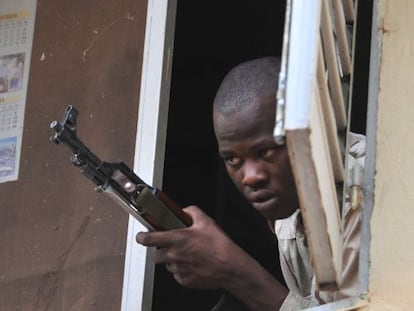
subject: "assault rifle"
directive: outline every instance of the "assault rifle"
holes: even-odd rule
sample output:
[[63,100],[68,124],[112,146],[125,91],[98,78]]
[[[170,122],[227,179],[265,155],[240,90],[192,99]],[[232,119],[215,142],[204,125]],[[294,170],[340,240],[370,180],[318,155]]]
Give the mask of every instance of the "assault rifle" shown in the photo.
[[68,106],[65,111],[61,122],[56,121],[52,121],[49,127],[56,132],[50,139],[57,144],[66,144],[72,151],[72,155],[71,160],[74,166],[79,168],[82,174],[92,181],[95,185],[95,190],[101,193],[105,193],[109,195],[122,207],[149,230],[154,231],[161,231],[189,227],[192,223],[191,218],[172,200],[163,192],[155,187],[151,187],[141,179],[123,162],[105,162],[89,150],[89,148],[78,138],[76,133],[77,127],[77,119],[78,111],[72,106]]
[[[152,231],[159,231],[183,228],[191,226],[192,221],[189,215],[184,213],[180,207],[162,191],[155,187],[151,187],[141,179],[123,162],[105,162],[89,150],[89,148],[78,138],[76,132],[78,111],[72,106],[68,106],[65,111],[61,122],[55,121],[51,122],[50,126],[55,132],[50,139],[57,144],[64,144],[68,146],[73,153],[71,157],[72,164],[80,169],[81,173],[93,182],[97,192],[108,194],[123,208],[131,215],[147,228]],[[224,292],[220,300],[211,311],[242,311],[247,310],[234,297]]]

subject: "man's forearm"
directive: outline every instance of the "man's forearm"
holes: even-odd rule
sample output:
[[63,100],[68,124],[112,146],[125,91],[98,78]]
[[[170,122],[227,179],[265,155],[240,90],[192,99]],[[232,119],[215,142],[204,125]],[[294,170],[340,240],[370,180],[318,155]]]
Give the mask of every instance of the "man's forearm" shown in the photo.
[[233,261],[232,267],[223,285],[224,289],[241,301],[252,310],[259,310],[263,311],[270,310],[279,310],[285,299],[288,294],[288,290],[255,260],[246,253],[242,252],[245,254],[238,256]]

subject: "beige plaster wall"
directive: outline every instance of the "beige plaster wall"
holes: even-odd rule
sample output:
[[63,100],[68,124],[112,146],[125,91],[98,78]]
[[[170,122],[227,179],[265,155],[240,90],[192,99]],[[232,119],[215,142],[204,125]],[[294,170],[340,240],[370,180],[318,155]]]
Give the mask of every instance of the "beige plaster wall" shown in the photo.
[[370,285],[370,293],[372,304],[370,310],[414,310],[414,101],[414,0],[380,0],[378,28],[382,36],[382,51],[380,75],[380,91],[378,101],[377,142],[377,150],[375,188],[375,199],[373,215],[371,223],[372,227]]

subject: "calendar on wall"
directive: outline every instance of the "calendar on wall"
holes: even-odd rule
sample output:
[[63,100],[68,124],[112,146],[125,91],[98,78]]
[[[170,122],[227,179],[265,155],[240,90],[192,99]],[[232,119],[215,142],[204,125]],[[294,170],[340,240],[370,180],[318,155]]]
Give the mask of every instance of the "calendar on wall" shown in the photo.
[[14,181],[18,179],[22,141],[28,79],[32,46],[35,16],[36,6],[36,0],[16,0],[12,1],[2,1],[0,4],[0,182]]

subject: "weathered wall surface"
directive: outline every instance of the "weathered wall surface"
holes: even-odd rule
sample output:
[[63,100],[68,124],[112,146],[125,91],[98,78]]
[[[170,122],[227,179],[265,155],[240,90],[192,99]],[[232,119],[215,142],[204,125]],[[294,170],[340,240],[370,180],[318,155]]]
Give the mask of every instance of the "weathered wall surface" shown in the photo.
[[377,150],[375,188],[375,203],[372,220],[371,268],[370,275],[370,293],[372,300],[372,310],[412,310],[414,303],[414,249],[413,245],[414,233],[414,164],[413,160],[414,148],[414,106],[413,102],[414,80],[414,37],[413,33],[414,25],[414,2],[403,0],[381,0],[379,7],[380,11],[378,25],[379,30],[382,34],[382,50],[379,99],[378,97]]
[[0,184],[0,310],[120,310],[128,214],[105,197],[95,193],[93,184],[71,165],[69,149],[64,146],[56,146],[48,140],[51,134],[49,125],[52,120],[61,118],[66,106],[72,104],[79,110],[78,135],[95,153],[107,161],[123,160],[132,167],[134,154],[146,12],[146,1],[125,0],[115,1],[92,0],[88,1],[38,0],[37,7],[24,129],[19,181]]

